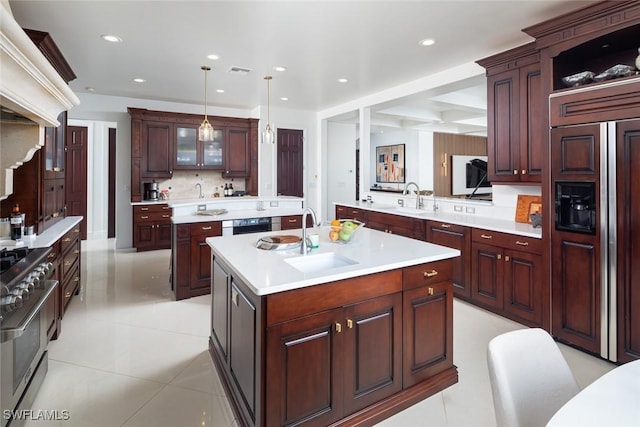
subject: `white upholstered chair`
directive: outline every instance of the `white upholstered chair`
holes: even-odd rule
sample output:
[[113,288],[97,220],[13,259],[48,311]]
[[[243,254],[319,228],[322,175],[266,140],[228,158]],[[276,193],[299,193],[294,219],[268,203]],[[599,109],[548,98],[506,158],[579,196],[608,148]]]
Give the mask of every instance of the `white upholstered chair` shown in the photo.
[[544,329],[532,328],[505,333],[492,339],[488,346],[487,359],[494,404],[494,409],[498,427],[543,427],[559,408],[579,392],[579,387],[571,370],[552,337]]

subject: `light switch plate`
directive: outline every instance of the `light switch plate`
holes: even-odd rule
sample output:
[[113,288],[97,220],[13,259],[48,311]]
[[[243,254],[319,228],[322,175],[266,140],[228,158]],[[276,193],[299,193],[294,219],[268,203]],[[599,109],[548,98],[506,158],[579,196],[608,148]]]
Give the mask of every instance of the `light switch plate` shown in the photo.
[[202,211],[206,210],[206,204],[202,204],[197,206],[197,211]]
[[454,211],[457,212],[463,212],[463,206],[461,205],[454,205]]
[[467,206],[466,209],[466,213],[470,214],[474,214],[475,212],[475,208],[473,207]]
[[270,207],[278,207],[279,203],[278,201],[270,201]]

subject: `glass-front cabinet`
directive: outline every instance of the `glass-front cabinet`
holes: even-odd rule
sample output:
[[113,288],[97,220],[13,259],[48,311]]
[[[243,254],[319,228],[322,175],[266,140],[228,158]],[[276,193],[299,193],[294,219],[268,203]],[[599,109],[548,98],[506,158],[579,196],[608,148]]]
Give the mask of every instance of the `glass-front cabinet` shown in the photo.
[[217,170],[222,169],[223,165],[223,137],[224,133],[222,129],[214,129],[214,140],[209,142],[203,142],[198,140],[198,126],[189,126],[181,125],[175,127],[176,147],[175,151],[176,155],[174,159],[174,170],[208,169]]

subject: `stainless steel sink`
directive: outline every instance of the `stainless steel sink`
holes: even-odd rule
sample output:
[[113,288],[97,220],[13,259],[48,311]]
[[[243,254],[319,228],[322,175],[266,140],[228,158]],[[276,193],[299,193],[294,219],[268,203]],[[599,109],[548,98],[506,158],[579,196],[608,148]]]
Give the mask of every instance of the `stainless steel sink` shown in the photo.
[[220,215],[228,213],[228,209],[212,209],[208,210],[198,210],[196,213],[197,215],[210,216]]

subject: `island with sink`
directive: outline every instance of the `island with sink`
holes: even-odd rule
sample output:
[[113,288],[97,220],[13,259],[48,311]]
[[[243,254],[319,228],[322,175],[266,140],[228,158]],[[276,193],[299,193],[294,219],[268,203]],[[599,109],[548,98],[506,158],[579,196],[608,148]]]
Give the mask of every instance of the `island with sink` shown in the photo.
[[[302,241],[303,229],[244,235],[212,237],[205,239],[212,252],[211,292],[212,298],[211,329],[209,349],[240,425],[257,426],[303,425],[308,426],[337,426],[372,425],[458,382],[457,369],[453,363],[453,311],[452,262],[461,253],[457,250],[359,226],[349,243],[330,242],[328,225],[305,230],[320,235],[319,246],[303,254],[291,241]],[[269,250],[259,249],[255,243],[264,240],[287,242],[287,250],[268,245]]]

